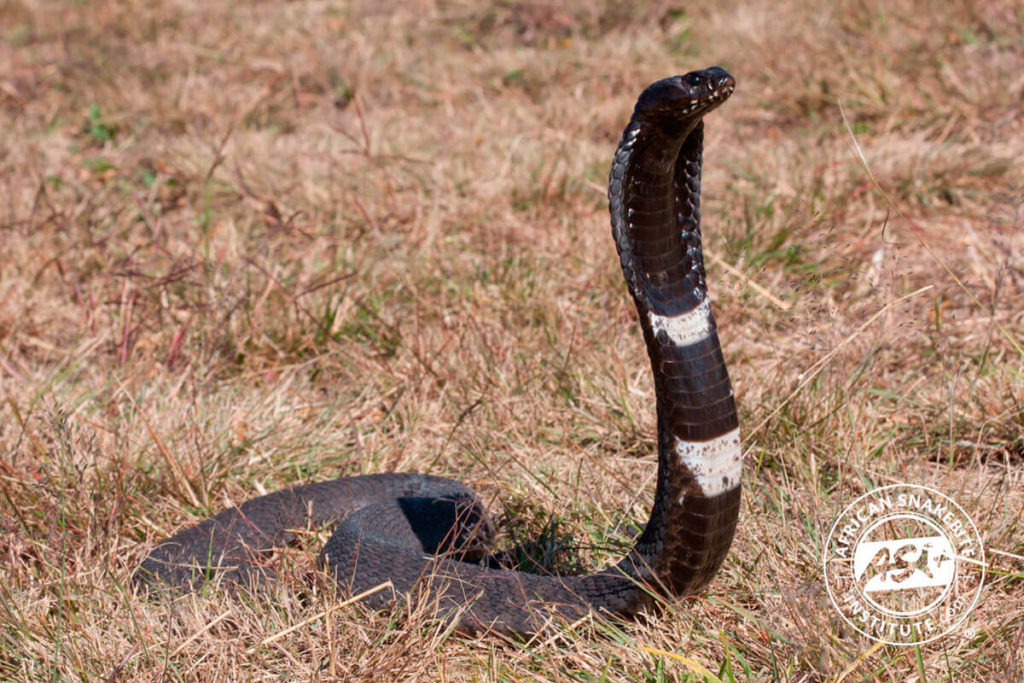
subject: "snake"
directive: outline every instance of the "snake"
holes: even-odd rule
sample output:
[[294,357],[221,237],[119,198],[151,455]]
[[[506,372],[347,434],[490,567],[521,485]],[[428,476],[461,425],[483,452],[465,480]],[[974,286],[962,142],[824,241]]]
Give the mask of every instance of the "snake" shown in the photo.
[[216,577],[235,585],[251,585],[275,576],[266,558],[275,548],[294,543],[306,528],[337,525],[321,551],[317,565],[370,608],[378,610],[418,597],[431,615],[464,634],[492,633],[529,636],[597,614],[625,619],[664,602],[663,596],[691,597],[705,588],[722,566],[736,532],[741,498],[742,453],[736,404],[710,303],[702,251],[700,200],[705,116],[734,92],[734,77],[718,66],[655,81],[641,92],[612,160],[608,189],[612,233],[627,288],[634,300],[653,375],[657,429],[657,477],[650,517],[628,551],[615,564],[589,573],[564,575],[527,572],[485,560],[494,531],[478,494],[459,481],[420,473],[376,473],[299,485],[248,500],[182,530],[155,546],[131,577],[134,586],[147,595],[189,592]]

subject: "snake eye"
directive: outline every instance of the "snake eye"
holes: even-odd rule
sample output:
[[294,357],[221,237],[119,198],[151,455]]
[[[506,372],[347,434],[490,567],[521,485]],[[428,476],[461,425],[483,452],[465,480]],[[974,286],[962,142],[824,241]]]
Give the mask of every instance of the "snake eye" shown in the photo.
[[688,84],[692,86],[696,86],[700,85],[702,81],[701,77],[697,74],[692,73],[687,75],[686,79]]

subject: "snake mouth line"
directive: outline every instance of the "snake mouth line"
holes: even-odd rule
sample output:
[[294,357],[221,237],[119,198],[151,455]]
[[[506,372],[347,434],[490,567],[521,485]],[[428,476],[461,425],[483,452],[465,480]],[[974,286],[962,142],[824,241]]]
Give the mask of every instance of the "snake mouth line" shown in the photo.
[[699,110],[703,113],[708,112],[726,100],[734,92],[734,86],[729,85],[715,90],[710,94],[700,100],[693,102],[689,105],[680,109],[680,113],[685,114],[691,114]]

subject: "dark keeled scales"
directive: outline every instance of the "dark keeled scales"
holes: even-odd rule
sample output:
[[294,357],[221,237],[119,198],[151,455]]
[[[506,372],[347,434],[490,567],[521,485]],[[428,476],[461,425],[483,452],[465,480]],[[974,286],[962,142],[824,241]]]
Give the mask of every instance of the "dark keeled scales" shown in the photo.
[[608,186],[612,229],[630,294],[634,297],[650,359],[656,391],[659,465],[655,500],[647,526],[630,553],[614,566],[585,576],[554,577],[490,568],[464,559],[478,559],[491,527],[475,494],[457,481],[418,474],[383,474],[353,477],[295,487],[251,500],[186,529],[157,546],[132,577],[136,585],[150,593],[195,588],[215,573],[232,582],[249,583],[273,575],[259,562],[267,550],[292,541],[295,529],[340,522],[321,556],[321,564],[355,594],[390,583],[393,587],[365,598],[368,604],[379,607],[422,588],[436,601],[437,617],[456,620],[462,632],[537,633],[551,618],[573,620],[594,610],[627,616],[652,602],[650,592],[696,593],[711,580],[723,562],[735,533],[740,501],[740,458],[738,425],[732,391],[709,304],[701,251],[699,207],[704,115],[731,95],[734,79],[717,67],[654,83],[642,93],[614,157]]

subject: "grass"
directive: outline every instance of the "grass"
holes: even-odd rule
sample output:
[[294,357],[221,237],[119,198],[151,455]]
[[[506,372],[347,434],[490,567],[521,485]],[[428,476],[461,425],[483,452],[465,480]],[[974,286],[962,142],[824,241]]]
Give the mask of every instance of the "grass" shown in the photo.
[[[1024,325],[1023,136],[1021,130],[1024,12],[1013,2],[731,2],[709,4],[544,2],[288,3],[12,2],[0,12],[0,595],[0,677],[15,680],[831,680],[1021,680],[1024,633]],[[253,596],[232,597],[213,589],[168,605],[139,601],[126,586],[128,575],[157,540],[225,505],[293,483],[361,472],[419,470],[464,479],[510,517],[508,535],[580,539],[572,561],[592,568],[614,556],[624,529],[643,522],[653,489],[654,413],[646,358],[609,235],[604,183],[614,147],[640,88],[659,77],[717,63],[737,76],[737,94],[708,120],[704,206],[709,280],[745,430],[745,489],[741,526],[728,562],[707,593],[630,624],[584,623],[528,646],[458,638],[421,617],[422,605],[379,615],[341,601],[313,565],[323,533],[278,558],[298,579]],[[820,559],[828,526],[846,504],[871,487],[900,481],[931,485],[956,498],[983,532],[991,575],[970,629],[917,649],[879,646],[846,629],[825,598]]]

